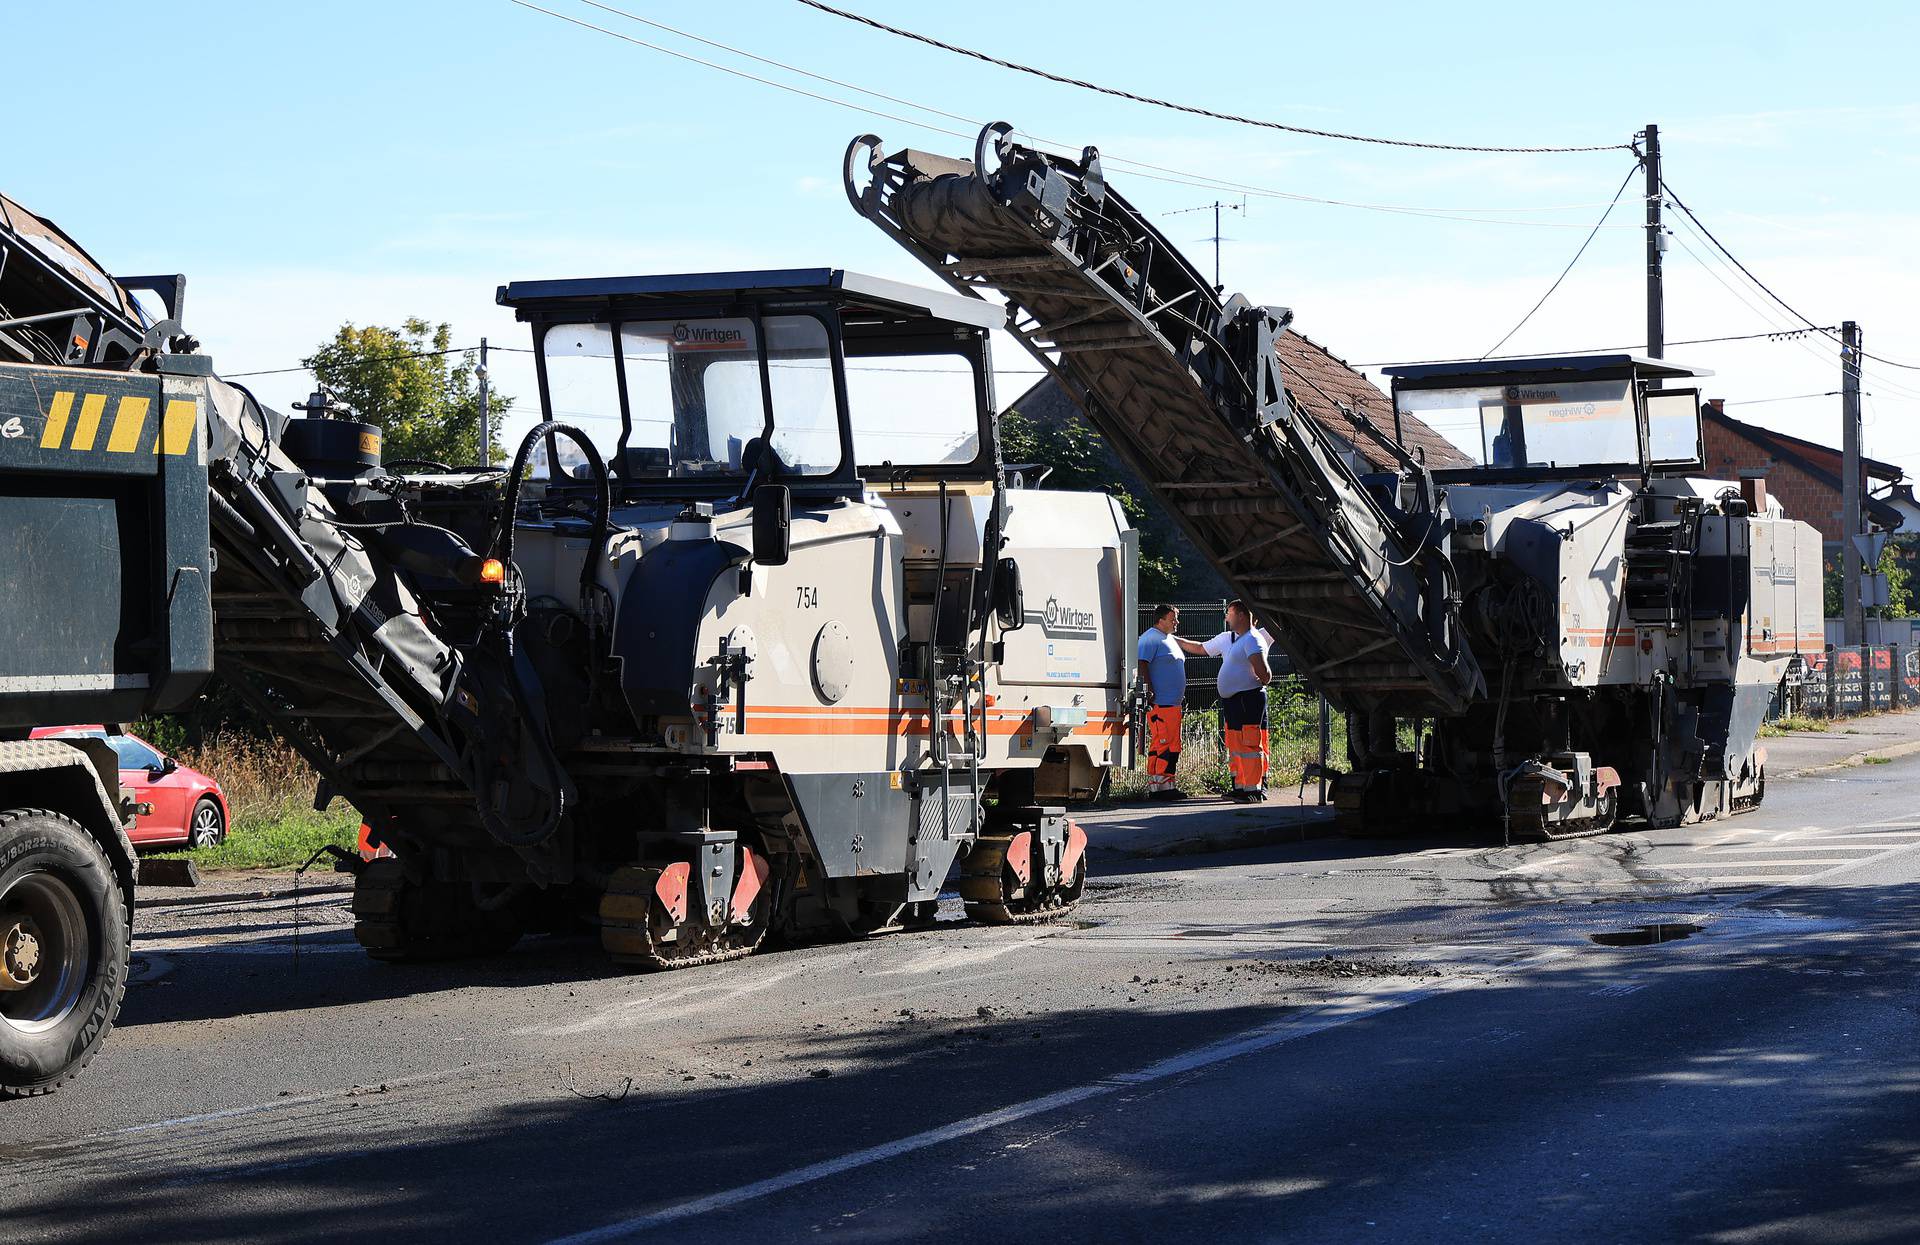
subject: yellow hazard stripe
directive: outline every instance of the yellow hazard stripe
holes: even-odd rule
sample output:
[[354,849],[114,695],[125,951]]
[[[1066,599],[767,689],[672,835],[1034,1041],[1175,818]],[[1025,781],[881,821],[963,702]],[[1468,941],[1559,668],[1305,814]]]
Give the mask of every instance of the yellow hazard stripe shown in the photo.
[[123,396],[119,402],[106,450],[115,453],[131,453],[138,447],[151,403],[147,397]]
[[87,394],[83,398],[74,436],[70,448],[77,451],[88,451],[93,448],[107,397],[101,394]]
[[44,449],[58,449],[63,440],[75,393],[68,391],[57,391],[48,410],[40,447]]
[[167,402],[164,412],[162,437],[156,439],[156,450],[160,448],[160,440],[164,440],[165,454],[177,456],[185,454],[191,449],[197,417],[197,406],[194,401],[183,399],[172,399]]

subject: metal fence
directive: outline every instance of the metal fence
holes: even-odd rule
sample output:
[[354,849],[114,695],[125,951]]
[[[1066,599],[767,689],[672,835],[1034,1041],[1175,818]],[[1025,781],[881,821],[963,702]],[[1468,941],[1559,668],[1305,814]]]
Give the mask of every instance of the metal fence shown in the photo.
[[1920,707],[1920,652],[1911,646],[1896,644],[1825,647],[1824,652],[1795,656],[1769,711],[1769,719],[1792,716],[1819,718],[1841,717],[1867,712]]

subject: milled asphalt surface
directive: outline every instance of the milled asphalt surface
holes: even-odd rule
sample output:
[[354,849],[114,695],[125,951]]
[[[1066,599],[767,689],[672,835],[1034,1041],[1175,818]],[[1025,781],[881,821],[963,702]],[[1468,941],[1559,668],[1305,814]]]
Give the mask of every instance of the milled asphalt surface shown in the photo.
[[[1357,842],[1333,838],[1142,860],[1111,851],[1075,919],[1035,929],[962,926],[763,954],[746,962],[644,977],[613,973],[585,941],[539,940],[496,962],[418,967],[370,965],[351,948],[341,894],[145,906],[133,990],[109,1046],[81,1080],[49,1099],[0,1105],[0,1238],[8,1240],[489,1240],[603,1239],[888,1241],[946,1236],[1004,1241],[1260,1240],[1905,1241],[1920,1239],[1920,963],[1920,758],[1823,770],[1818,741],[1773,741],[1774,767],[1814,771],[1774,785],[1761,811],[1699,827],[1533,846],[1438,840]],[[1697,924],[1699,933],[1655,946],[1599,947],[1588,936],[1652,923]],[[1920,724],[1887,718],[1856,752],[1899,753]]]

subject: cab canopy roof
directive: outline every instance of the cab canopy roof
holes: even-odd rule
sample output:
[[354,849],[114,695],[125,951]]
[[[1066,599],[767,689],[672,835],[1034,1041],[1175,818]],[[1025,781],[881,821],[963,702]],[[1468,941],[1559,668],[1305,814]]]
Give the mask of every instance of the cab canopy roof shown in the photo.
[[1684,367],[1665,360],[1627,354],[1590,354],[1487,360],[1473,360],[1388,366],[1380,370],[1387,376],[1424,387],[1426,382],[1442,379],[1482,379],[1509,376],[1530,378],[1562,374],[1610,373],[1617,375],[1632,375],[1646,380],[1712,376],[1711,370]]
[[831,302],[855,314],[866,310],[886,319],[935,320],[988,329],[1004,325],[1005,310],[978,298],[927,289],[841,269],[807,268],[801,269],[569,279],[513,282],[498,288],[497,303],[517,308],[518,319],[553,320],[558,312],[570,316],[645,315],[696,304],[723,306],[729,303]]

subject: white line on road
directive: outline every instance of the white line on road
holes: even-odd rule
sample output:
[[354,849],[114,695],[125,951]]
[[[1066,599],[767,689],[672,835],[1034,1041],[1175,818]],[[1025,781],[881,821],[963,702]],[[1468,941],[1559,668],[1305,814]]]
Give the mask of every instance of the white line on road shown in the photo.
[[1827,866],[1850,861],[1855,858],[1822,857],[1803,859],[1766,859],[1742,861],[1730,860],[1690,861],[1684,866],[1690,870],[1703,868],[1712,869],[1726,869],[1768,867]]
[[1886,850],[1884,845],[1869,844],[1861,845],[1842,843],[1801,842],[1786,844],[1727,845],[1713,851],[1715,857],[1752,853],[1801,852],[1817,850],[1824,852],[1832,851],[1856,853],[1872,853]]
[[[1126,1089],[1184,1074],[1408,1005],[1471,984],[1464,978],[1457,981],[1419,986],[1396,986],[1332,1003],[1303,1015],[1255,1028],[1139,1069],[1032,1099],[903,1138],[789,1171],[766,1179],[554,1240],[548,1245],[588,1245],[625,1239],[700,1215],[717,1211]],[[1558,950],[1539,954],[1511,967],[1530,966],[1565,954]]]

